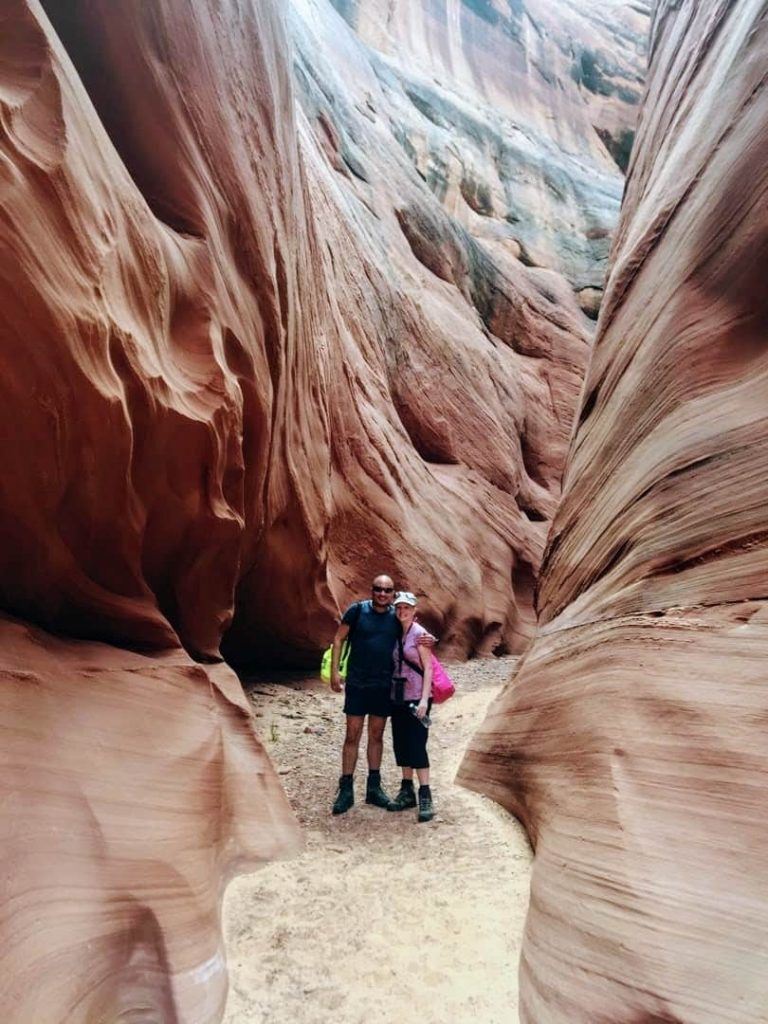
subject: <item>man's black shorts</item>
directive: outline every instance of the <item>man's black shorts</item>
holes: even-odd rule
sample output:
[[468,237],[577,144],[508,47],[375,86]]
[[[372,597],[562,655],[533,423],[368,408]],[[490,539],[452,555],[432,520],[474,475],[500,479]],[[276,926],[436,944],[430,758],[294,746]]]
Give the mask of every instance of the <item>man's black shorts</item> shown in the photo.
[[359,716],[372,715],[382,717],[388,717],[391,713],[390,687],[370,686],[361,687],[347,684],[345,690],[344,712],[346,715]]

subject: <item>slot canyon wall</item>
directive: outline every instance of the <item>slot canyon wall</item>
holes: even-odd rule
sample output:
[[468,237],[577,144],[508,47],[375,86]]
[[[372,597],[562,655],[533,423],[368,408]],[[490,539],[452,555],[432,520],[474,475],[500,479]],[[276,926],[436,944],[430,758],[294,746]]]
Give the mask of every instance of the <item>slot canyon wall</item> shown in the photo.
[[521,1020],[526,1024],[758,1024],[768,1019],[768,859],[763,838],[768,802],[765,725],[768,720],[768,351],[766,347],[768,243],[768,89],[768,24],[763,3],[658,3],[653,20],[650,77],[592,363],[540,583],[538,636],[476,737],[460,771],[464,783],[492,796],[524,820],[536,848],[530,905],[521,964]]
[[[50,4],[51,15],[101,26],[112,84],[133,87],[122,96],[136,117],[122,119],[118,95],[111,109],[123,128],[114,137],[126,154],[144,152],[129,172],[40,4],[11,0],[0,11],[0,343],[3,367],[0,382],[0,609],[0,844],[2,868],[0,919],[0,1017],[11,1024],[90,1024],[123,1021],[205,1024],[221,1019],[228,986],[219,918],[222,891],[230,875],[298,849],[298,829],[278,778],[259,742],[241,685],[231,669],[213,662],[231,607],[244,504],[263,488],[267,467],[262,398],[278,385],[284,343],[280,293],[295,285],[278,274],[280,246],[288,250],[298,214],[272,201],[280,186],[300,194],[296,163],[278,164],[281,147],[294,147],[288,72],[278,55],[285,45],[282,21],[266,6],[250,18],[240,52],[203,17],[190,24],[184,5],[139,5]],[[245,67],[260,97],[248,126],[238,126],[235,106],[224,102]],[[262,159],[241,140],[249,133],[269,149]],[[176,64],[165,49],[161,28],[177,44]],[[245,302],[238,282],[246,273],[254,283]],[[230,120],[209,116],[216,103],[232,112]],[[206,171],[205,154],[214,155],[218,177]]]
[[311,662],[343,605],[384,565],[425,593],[431,621],[456,654],[519,649],[533,632],[532,594],[549,522],[556,508],[571,422],[586,364],[594,315],[623,183],[619,170],[634,121],[643,63],[644,7],[636,3],[611,7],[610,24],[571,15],[586,40],[567,44],[542,3],[394,4],[384,25],[369,6],[321,2],[113,3],[103,0],[7,0],[0,12],[0,446],[0,700],[3,897],[0,921],[3,1020],[16,1024],[138,1019],[203,1024],[219,1019],[227,984],[218,918],[221,890],[230,874],[295,850],[298,839],[290,809],[258,739],[237,679],[222,662]]
[[[395,440],[402,488],[380,490],[380,473],[344,467],[344,538],[354,537],[355,556],[344,550],[331,513],[328,580],[335,595],[360,593],[376,565],[395,564],[398,577],[424,596],[422,611],[442,641],[442,650],[460,655],[521,650],[533,633],[532,594],[549,523],[557,505],[563,463],[592,330],[576,308],[595,314],[624,180],[604,143],[631,137],[644,75],[648,13],[621,3],[606,16],[596,4],[580,15],[568,5],[393,0],[387,4],[336,0],[334,5],[357,34],[344,33],[320,0],[296,0],[291,6],[291,32],[296,42],[299,104],[307,120],[309,155],[319,142],[336,173],[323,192],[334,200],[333,214],[321,217],[325,225],[349,220],[348,204],[356,211],[356,258],[366,264],[366,288],[373,288],[385,349],[371,354],[369,341],[360,344],[386,382],[387,429]],[[339,316],[359,336],[358,312],[344,303],[345,288],[337,289]],[[361,447],[372,451],[377,444],[369,429]],[[371,532],[371,550],[360,550],[360,537]],[[598,68],[585,87],[583,66]],[[348,264],[332,276],[360,272]]]
[[[577,303],[591,304],[601,283],[624,180],[597,133],[616,139],[635,116],[641,74],[643,19],[622,39],[623,71],[595,50],[589,58],[512,4],[507,20],[477,4],[395,4],[382,45],[413,70],[426,38],[433,47],[422,79],[364,43],[326,0],[188,10],[170,1],[153,6],[14,1],[6,10],[4,338],[15,355],[3,405],[10,445],[1,487],[0,605],[18,616],[70,635],[150,647],[178,641],[198,659],[218,658],[222,636],[231,661],[314,661],[339,612],[383,565],[424,593],[426,609],[449,650],[459,654],[520,648],[532,632],[532,586],[556,503],[571,422],[589,351],[590,324]],[[355,5],[355,24],[374,43],[374,5]],[[581,34],[608,47],[591,20]]]

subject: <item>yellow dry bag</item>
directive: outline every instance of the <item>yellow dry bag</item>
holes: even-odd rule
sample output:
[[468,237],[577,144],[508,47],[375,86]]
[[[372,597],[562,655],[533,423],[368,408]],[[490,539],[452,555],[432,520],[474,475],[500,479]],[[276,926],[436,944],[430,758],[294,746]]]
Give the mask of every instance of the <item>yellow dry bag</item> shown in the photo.
[[[321,664],[321,680],[328,686],[331,681],[331,674],[333,645],[330,645],[324,652]],[[342,645],[339,666],[339,674],[344,679],[346,678],[348,661],[350,652],[350,645],[346,639]]]
[[[339,673],[342,678],[346,679],[348,662],[351,649],[350,643],[352,634],[359,620],[362,609],[362,603],[358,602],[354,607],[355,613],[350,624],[349,632],[342,644],[339,665]],[[322,680],[326,685],[330,685],[331,679],[332,657],[333,647],[332,643],[325,651],[322,658],[320,675]]]

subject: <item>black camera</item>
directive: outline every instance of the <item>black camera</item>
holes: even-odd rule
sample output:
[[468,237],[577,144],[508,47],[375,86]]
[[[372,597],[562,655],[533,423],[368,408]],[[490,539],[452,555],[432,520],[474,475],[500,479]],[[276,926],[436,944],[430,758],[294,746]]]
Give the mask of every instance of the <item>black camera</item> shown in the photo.
[[406,681],[405,677],[399,676],[393,676],[393,702],[399,704],[405,703],[405,698],[404,694]]

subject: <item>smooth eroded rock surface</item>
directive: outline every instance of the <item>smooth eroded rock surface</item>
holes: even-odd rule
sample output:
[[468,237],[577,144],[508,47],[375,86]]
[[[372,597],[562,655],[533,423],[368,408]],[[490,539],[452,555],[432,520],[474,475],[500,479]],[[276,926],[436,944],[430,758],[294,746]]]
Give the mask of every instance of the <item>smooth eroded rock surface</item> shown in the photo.
[[226,996],[226,969],[218,915],[225,882],[237,871],[248,870],[298,848],[297,827],[276,774],[254,734],[252,717],[237,677],[227,668],[205,669],[180,651],[149,657],[94,643],[58,639],[15,620],[1,619],[0,626],[0,846],[3,866],[0,957],[2,1019],[10,1024],[48,1024],[129,1021],[206,1023],[220,1019]]
[[709,2],[693,5],[660,3],[655,13],[650,84],[579,424],[568,461],[563,500],[548,547],[539,598],[542,622],[537,639],[476,737],[460,774],[465,783],[492,795],[522,818],[536,844],[531,906],[522,960],[521,1019],[528,1024],[651,1024],[760,1024],[768,1018],[768,862],[763,835],[768,803],[766,743],[768,630],[768,357],[766,327],[768,95],[765,88],[768,32],[762,5]]
[[386,88],[388,117],[396,121],[398,139],[429,187],[456,219],[478,238],[505,247],[529,265],[557,269],[577,288],[601,288],[623,183],[615,171],[626,168],[645,77],[649,3],[548,0],[402,0],[333,0],[334,4],[374,52],[374,70]]
[[[384,567],[424,594],[426,618],[455,653],[519,650],[533,630],[532,593],[547,528],[557,503],[568,435],[587,356],[596,298],[623,180],[589,120],[596,98],[627,124],[636,110],[621,81],[635,81],[642,48],[638,29],[625,44],[624,68],[603,97],[575,79],[558,43],[541,52],[558,67],[554,85],[530,61],[535,34],[461,5],[460,19],[422,15],[408,31],[403,8],[382,45],[412,67],[416,47],[433,40],[435,59],[418,80],[362,41],[327,0],[185,8],[170,0],[151,6],[14,0],[6,10],[0,100],[4,108],[2,193],[3,400],[0,600],[8,611],[71,634],[152,647],[180,641],[197,657],[217,657],[223,635],[231,660],[314,660],[341,609]],[[557,221],[560,241],[531,256]],[[508,45],[515,56],[513,75],[501,58]],[[437,124],[425,96],[436,89]],[[455,61],[439,64],[449,43]]]
[[[14,1024],[132,1020],[209,1024],[220,1015],[225,982],[218,926],[218,896],[228,874],[295,847],[295,824],[244,712],[236,682],[215,661],[316,663],[341,608],[384,568],[424,595],[425,616],[452,652],[517,651],[532,636],[534,588],[549,522],[556,508],[572,417],[585,369],[604,262],[623,182],[610,150],[613,126],[633,123],[635,90],[641,38],[631,31],[618,70],[563,54],[552,82],[524,61],[549,53],[542,21],[493,16],[487,4],[458,5],[413,24],[442,56],[418,79],[403,70],[418,54],[398,20],[382,43],[323,0],[123,3],[100,0],[7,0],[0,13],[0,609],[10,620],[2,627],[3,891],[0,966],[7,984],[0,1017]],[[519,127],[512,123],[521,96],[536,87]]]

